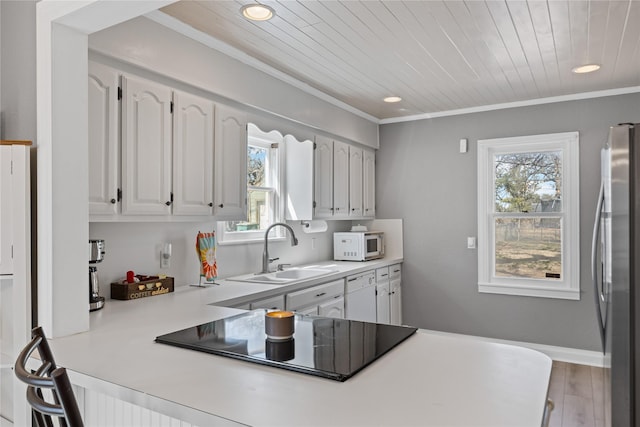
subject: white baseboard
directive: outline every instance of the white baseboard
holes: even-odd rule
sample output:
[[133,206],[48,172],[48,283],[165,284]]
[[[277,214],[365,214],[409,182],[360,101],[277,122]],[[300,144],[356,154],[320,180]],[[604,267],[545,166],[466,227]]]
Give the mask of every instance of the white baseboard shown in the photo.
[[456,336],[487,342],[492,342],[523,347],[538,351],[546,355],[555,361],[565,362],[592,366],[603,367],[603,361],[604,357],[602,352],[570,348],[533,343],[513,341],[475,336],[451,333],[446,332],[420,329],[420,332],[424,333],[441,335]]

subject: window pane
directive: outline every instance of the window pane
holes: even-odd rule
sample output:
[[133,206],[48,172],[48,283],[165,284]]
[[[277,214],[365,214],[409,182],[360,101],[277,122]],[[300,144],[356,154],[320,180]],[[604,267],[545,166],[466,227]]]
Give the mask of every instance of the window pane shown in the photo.
[[561,243],[561,223],[559,218],[495,218],[495,277],[514,277],[536,279],[560,280],[562,270]]
[[227,221],[225,231],[235,232],[265,230],[273,221],[274,210],[273,209],[273,191],[269,189],[249,189],[247,194],[248,198],[247,211],[248,209],[248,221]]
[[562,176],[562,162],[560,150],[554,152],[511,153],[505,154],[496,154],[494,158],[495,172],[495,212],[561,212]]
[[265,186],[268,172],[267,169],[268,149],[250,145],[248,148],[248,186]]

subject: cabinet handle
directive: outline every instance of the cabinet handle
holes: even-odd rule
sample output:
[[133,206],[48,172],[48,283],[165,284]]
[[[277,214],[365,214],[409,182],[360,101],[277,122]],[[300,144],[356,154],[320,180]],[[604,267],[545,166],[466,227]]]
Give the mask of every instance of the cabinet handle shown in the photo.
[[320,297],[325,295],[326,293],[327,292],[323,292],[315,295],[317,296],[315,297]]
[[167,205],[165,206],[170,206],[171,205],[171,201],[167,201],[165,204]]
[[213,207],[213,203],[211,201],[208,205],[209,207]]
[[339,208],[335,208],[336,211],[339,211]]
[[116,203],[116,199],[112,198],[110,201],[111,204],[115,204]]
[[222,203],[218,205],[219,208],[223,208],[224,206]]

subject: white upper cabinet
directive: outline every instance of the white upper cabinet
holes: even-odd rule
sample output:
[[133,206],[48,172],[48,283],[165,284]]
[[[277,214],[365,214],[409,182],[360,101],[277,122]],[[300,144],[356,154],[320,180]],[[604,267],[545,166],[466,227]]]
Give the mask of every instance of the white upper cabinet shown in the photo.
[[373,150],[365,149],[363,153],[363,211],[362,216],[366,218],[375,218],[375,151]]
[[375,152],[342,142],[316,135],[315,161],[314,204],[314,218],[323,219],[344,219],[373,218],[375,214]]
[[11,163],[12,159],[11,146],[0,146],[0,275],[13,274],[12,248],[13,238],[12,213],[12,168]]
[[293,136],[288,134],[284,136],[285,152],[285,169],[286,195],[285,199],[287,220],[309,220],[313,219],[313,187],[314,183],[313,176],[314,153],[313,142],[309,140],[299,141]]
[[359,218],[363,216],[363,149],[353,146],[349,146],[349,216]]
[[89,62],[88,91],[88,145],[89,157],[88,161],[89,173],[89,215],[117,215],[120,200],[119,193],[119,161],[118,156],[119,128],[118,115],[119,107],[118,103],[119,71],[97,63]]
[[122,135],[122,166],[123,198],[122,213],[138,215],[166,215],[171,213],[171,156],[171,112],[172,90],[165,86],[139,78],[130,76],[123,76]]
[[314,194],[314,216],[317,218],[331,218],[333,215],[333,154],[333,140],[320,136],[316,136],[314,159],[315,169]]
[[334,182],[333,189],[333,198],[334,218],[347,218],[349,214],[349,145],[339,141],[334,141],[334,145],[333,178]]
[[174,91],[173,134],[173,215],[211,215],[214,195],[213,186],[214,178],[213,174],[214,152],[214,105],[212,101],[190,94]]
[[217,220],[247,220],[247,200],[247,118],[244,112],[222,105],[216,105],[215,124],[215,187],[214,214]]

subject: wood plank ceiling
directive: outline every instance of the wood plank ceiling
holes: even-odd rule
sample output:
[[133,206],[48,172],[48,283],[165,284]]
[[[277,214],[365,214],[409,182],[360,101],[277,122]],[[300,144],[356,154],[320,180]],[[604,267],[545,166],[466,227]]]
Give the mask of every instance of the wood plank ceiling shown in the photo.
[[[636,92],[640,83],[640,1],[533,0],[525,1],[435,1],[311,1],[273,0],[261,2],[276,10],[276,16],[267,22],[250,22],[241,16],[238,9],[251,0],[189,1],[173,3],[161,11],[304,83],[378,119],[395,118],[596,91],[626,88]],[[572,67],[589,63],[598,63],[603,67],[595,73],[578,75],[571,72]],[[381,99],[391,95],[403,97],[398,104],[385,104]]]

